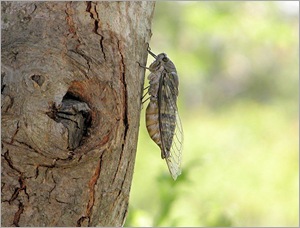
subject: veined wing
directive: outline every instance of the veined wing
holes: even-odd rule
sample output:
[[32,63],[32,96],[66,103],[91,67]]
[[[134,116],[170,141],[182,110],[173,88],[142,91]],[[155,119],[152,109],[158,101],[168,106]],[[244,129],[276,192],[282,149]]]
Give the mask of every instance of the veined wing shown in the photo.
[[170,73],[164,72],[163,73],[160,80],[159,87],[158,95],[159,117],[159,123],[161,139],[161,143],[162,157],[166,160],[170,173],[174,180],[181,174],[182,149],[183,143],[183,131],[180,118],[178,112],[177,106],[178,86],[178,75],[174,72]]

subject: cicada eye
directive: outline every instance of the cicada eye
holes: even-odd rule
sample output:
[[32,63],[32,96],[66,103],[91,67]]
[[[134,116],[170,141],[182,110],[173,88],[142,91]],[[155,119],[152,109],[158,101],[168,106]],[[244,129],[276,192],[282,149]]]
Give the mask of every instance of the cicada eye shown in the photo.
[[163,57],[162,61],[163,60],[165,62],[169,61],[168,60],[168,58],[167,57]]

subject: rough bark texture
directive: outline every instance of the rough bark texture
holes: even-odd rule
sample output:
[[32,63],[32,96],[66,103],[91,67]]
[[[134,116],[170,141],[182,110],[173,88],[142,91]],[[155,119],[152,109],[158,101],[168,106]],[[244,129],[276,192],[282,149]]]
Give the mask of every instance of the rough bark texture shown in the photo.
[[2,177],[1,185],[2,201],[2,226],[123,226],[126,217],[136,151],[144,73],[137,63],[145,65],[147,56],[147,47],[151,34],[151,23],[155,2],[1,2],[2,18],[2,66],[1,70],[2,114],[2,149],[1,153]]

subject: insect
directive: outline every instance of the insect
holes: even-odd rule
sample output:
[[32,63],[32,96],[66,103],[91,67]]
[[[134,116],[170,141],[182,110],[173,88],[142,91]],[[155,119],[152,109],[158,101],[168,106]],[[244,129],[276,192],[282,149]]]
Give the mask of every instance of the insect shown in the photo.
[[178,114],[177,104],[178,88],[179,82],[177,72],[175,66],[165,53],[157,55],[150,51],[148,46],[147,52],[155,58],[154,62],[147,69],[151,72],[148,77],[149,81],[149,86],[148,93],[150,96],[150,101],[146,109],[146,126],[149,134],[152,139],[161,149],[161,158],[165,159],[170,173],[173,179],[176,180],[181,173],[182,148],[183,142],[183,131],[180,118]]

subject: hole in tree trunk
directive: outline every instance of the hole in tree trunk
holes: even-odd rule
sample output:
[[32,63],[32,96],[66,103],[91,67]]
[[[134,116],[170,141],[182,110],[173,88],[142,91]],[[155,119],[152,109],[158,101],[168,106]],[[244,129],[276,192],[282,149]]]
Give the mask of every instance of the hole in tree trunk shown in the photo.
[[51,111],[47,113],[48,116],[56,121],[56,122],[61,123],[68,129],[68,149],[73,150],[80,146],[83,138],[88,136],[89,129],[91,126],[92,121],[91,114],[91,110],[88,105],[88,104],[83,101],[78,95],[68,92],[67,92],[63,98],[61,105],[57,108],[54,104],[51,108]]
[[41,85],[43,84],[45,80],[44,76],[40,75],[33,75],[32,74],[31,79],[36,82],[39,86],[43,86]]

